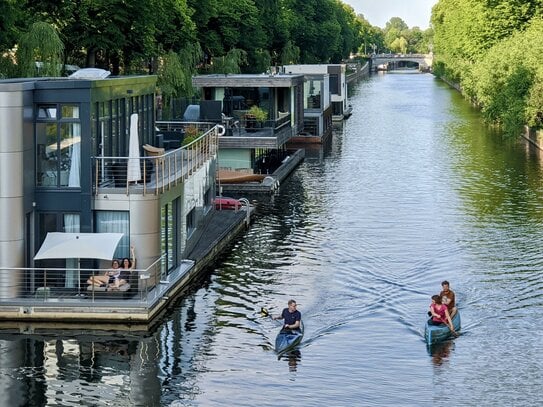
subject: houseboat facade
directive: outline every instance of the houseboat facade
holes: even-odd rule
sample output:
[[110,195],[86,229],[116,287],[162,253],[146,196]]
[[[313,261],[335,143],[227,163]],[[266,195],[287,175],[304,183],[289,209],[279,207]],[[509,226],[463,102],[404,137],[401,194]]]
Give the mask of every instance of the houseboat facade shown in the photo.
[[[142,146],[156,146],[155,116],[156,76],[98,77],[80,75],[73,78],[50,78],[0,80],[0,249],[0,319],[47,320],[98,320],[149,321],[164,307],[168,299],[193,275],[195,262],[186,258],[201,237],[203,226],[213,213],[219,129],[213,123],[194,123],[200,136],[187,146],[145,155]],[[90,246],[103,244],[103,237],[114,234],[120,236],[113,258],[131,258],[130,247],[134,247],[137,261],[126,291],[91,285],[87,281],[111,266],[111,261],[73,257],[68,236],[87,241]],[[66,249],[60,256],[36,256],[49,236],[56,232],[66,233]]]
[[289,140],[289,146],[295,146],[301,144],[323,144],[332,135],[332,112],[333,114],[329,86],[330,82],[328,74],[304,74],[304,127],[302,132]]
[[352,107],[348,102],[346,71],[346,64],[306,64],[302,65],[284,65],[281,70],[286,73],[297,74],[328,74],[329,83],[328,87],[332,106],[332,117],[334,121],[341,121],[349,117],[352,113]]
[[225,128],[224,134],[219,139],[219,177],[222,192],[236,193],[243,192],[251,193],[270,192],[278,185],[279,177],[275,172],[287,158],[296,157],[289,164],[303,158],[303,154],[286,151],[286,143],[304,129],[304,75],[232,74],[214,74],[193,76],[193,85],[201,90],[202,98],[201,104],[214,105]]

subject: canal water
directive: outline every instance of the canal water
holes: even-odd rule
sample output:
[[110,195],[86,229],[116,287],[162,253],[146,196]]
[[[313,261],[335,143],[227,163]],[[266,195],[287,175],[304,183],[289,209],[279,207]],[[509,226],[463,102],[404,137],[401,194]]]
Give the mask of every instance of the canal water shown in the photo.
[[[355,114],[334,132],[330,145],[308,151],[306,160],[281,187],[279,195],[258,203],[260,212],[250,230],[236,243],[207,278],[193,287],[150,335],[118,332],[104,336],[87,332],[58,331],[47,334],[3,334],[0,343],[0,389],[4,405],[281,406],[533,406],[541,405],[543,373],[541,358],[543,351],[543,169],[538,152],[519,140],[507,140],[485,127],[478,113],[457,94],[428,74],[388,74],[376,75],[354,86],[351,100]],[[457,295],[462,319],[462,336],[430,349],[425,345],[422,334],[430,296],[438,292],[443,279],[449,280]],[[305,325],[305,336],[298,350],[279,359],[272,349],[279,322],[260,316],[261,306],[278,315],[291,297],[298,301]]]

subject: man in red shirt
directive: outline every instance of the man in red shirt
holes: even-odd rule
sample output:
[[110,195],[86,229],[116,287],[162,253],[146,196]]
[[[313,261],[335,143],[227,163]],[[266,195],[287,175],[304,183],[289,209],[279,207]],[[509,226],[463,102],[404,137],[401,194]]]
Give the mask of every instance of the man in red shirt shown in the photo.
[[448,311],[450,315],[451,318],[456,314],[457,310],[455,304],[455,294],[450,288],[449,282],[445,280],[441,284],[442,286],[442,290],[439,295],[442,299],[443,304],[447,305]]

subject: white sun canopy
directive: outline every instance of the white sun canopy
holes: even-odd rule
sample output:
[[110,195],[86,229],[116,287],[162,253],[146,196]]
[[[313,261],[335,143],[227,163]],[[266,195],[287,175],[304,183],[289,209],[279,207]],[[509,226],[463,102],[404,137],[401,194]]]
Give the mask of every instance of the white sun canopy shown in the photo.
[[37,254],[35,255],[34,260],[51,259],[82,258],[111,260],[119,242],[123,235],[122,233],[73,233],[51,232],[47,234],[46,238]]

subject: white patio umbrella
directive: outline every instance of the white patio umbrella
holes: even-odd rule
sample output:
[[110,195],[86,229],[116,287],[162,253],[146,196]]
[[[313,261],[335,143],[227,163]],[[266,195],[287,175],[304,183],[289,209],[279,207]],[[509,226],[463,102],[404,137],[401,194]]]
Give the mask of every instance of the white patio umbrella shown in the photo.
[[129,156],[127,168],[127,182],[136,182],[141,180],[140,154],[139,149],[138,121],[138,114],[135,113],[130,116],[130,123],[129,146]]
[[[122,233],[75,233],[49,232],[38,252],[34,257],[34,260],[53,259],[80,259],[82,258],[112,260],[116,249],[123,235]],[[76,278],[78,290],[80,291],[80,277],[79,262],[77,262],[77,269],[75,275],[70,278]]]
[[122,233],[73,233],[49,232],[45,240],[33,260],[52,259],[82,258],[112,260],[118,244],[123,235]]

